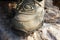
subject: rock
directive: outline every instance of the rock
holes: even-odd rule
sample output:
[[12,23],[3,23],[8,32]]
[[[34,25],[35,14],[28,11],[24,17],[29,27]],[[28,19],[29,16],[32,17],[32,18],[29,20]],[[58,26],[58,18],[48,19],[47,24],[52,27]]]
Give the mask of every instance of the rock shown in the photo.
[[46,9],[45,10],[45,19],[44,17],[45,21],[45,22],[49,22],[52,23],[50,22],[55,23],[60,23],[59,21],[60,19],[60,11],[58,7],[52,4],[55,2],[52,0],[46,0],[45,5]]

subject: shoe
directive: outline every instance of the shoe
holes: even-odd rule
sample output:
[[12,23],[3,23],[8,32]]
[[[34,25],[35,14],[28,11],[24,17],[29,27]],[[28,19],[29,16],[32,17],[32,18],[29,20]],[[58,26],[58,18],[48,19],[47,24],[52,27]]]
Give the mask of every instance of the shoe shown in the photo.
[[33,32],[42,27],[44,15],[44,8],[40,6],[42,5],[38,4],[43,0],[39,1],[39,0],[34,1],[36,0],[23,0],[23,1],[19,3],[18,1],[17,6],[17,8],[16,8],[18,12],[17,12],[15,16],[12,20],[13,24],[15,25],[14,28],[18,29],[16,30],[21,30],[27,33],[29,33]]

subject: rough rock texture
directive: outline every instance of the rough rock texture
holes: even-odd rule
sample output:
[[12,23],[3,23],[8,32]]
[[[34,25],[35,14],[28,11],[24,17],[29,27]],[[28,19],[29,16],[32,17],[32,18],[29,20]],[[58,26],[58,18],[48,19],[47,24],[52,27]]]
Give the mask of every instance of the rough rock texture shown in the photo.
[[44,22],[47,23],[43,25],[45,26],[42,28],[43,33],[42,31],[43,35],[42,33],[42,39],[47,40],[60,40],[60,33],[59,35],[60,31],[60,12],[59,8],[60,10],[59,6],[60,2],[59,4],[60,1],[58,0],[46,0],[45,3],[45,14],[46,12],[45,16],[44,20],[45,18]]
[[54,3],[59,4],[54,1],[50,0],[46,0],[45,3],[45,12],[46,12],[45,16],[44,20],[45,18],[45,22],[49,22],[56,23],[60,23],[59,21],[60,19],[60,11],[58,7],[60,6],[58,5],[54,5]]
[[[53,5],[53,1],[52,0],[47,0],[45,1],[45,12],[46,14],[45,15],[44,21],[45,23],[44,23],[43,27],[34,33],[33,35],[28,36],[27,38],[23,38],[22,36],[19,36],[19,35],[18,36],[16,32],[19,32],[18,30],[13,30],[12,32],[10,23],[12,23],[10,22],[10,19],[8,19],[6,18],[6,12],[5,13],[1,11],[2,10],[4,9],[0,7],[0,40],[60,40],[60,11],[58,7],[60,6],[58,5],[58,7],[56,5]],[[14,31],[16,31],[15,33]],[[56,3],[57,4],[57,3]],[[59,4],[59,3],[58,4]],[[59,23],[59,24],[58,24]],[[20,34],[20,33],[19,33]]]

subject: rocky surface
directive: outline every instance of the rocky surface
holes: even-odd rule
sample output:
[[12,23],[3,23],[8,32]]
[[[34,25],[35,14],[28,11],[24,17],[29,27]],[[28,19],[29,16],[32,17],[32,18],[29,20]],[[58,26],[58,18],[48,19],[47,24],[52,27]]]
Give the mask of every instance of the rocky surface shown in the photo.
[[[45,21],[45,22],[49,22],[56,23],[60,23],[59,20],[60,22],[60,12],[58,3],[55,1],[50,0],[46,0],[45,3],[45,19],[44,17]],[[57,5],[54,4],[55,2],[56,4]],[[59,1],[58,0],[58,2],[59,2]]]
[[[2,9],[1,8],[0,6],[0,39],[1,40],[60,40],[60,14],[59,5],[57,4],[60,4],[58,0],[56,3],[56,0],[54,4],[52,0],[46,0],[45,3],[45,13],[46,13],[44,18],[44,22],[45,22],[42,28],[37,31],[32,35],[27,37],[26,39],[25,38],[21,38],[23,37],[18,35],[15,33],[20,31],[16,30],[12,31],[11,29],[11,27],[10,23],[11,23],[9,19],[6,18],[6,11],[4,14],[1,10],[4,10]],[[56,5],[55,6],[55,4],[56,4]],[[58,25],[58,23],[59,23],[59,24]],[[17,32],[14,32],[15,31]],[[19,32],[19,34],[20,34],[20,33]]]

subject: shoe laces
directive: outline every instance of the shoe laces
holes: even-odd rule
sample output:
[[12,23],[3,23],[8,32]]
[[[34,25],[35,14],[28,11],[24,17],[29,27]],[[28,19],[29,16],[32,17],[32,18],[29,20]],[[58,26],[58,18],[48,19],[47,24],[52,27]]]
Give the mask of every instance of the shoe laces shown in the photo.
[[[24,11],[25,9],[28,10],[28,8],[33,9],[35,6],[35,4],[39,4],[37,5],[42,6],[38,3],[43,0],[38,1],[40,0],[29,0],[31,1],[27,0],[19,0],[17,3],[17,8],[16,8],[18,11],[23,9]],[[27,7],[26,8],[26,6],[27,6]],[[33,7],[32,8],[32,6],[33,6]]]

